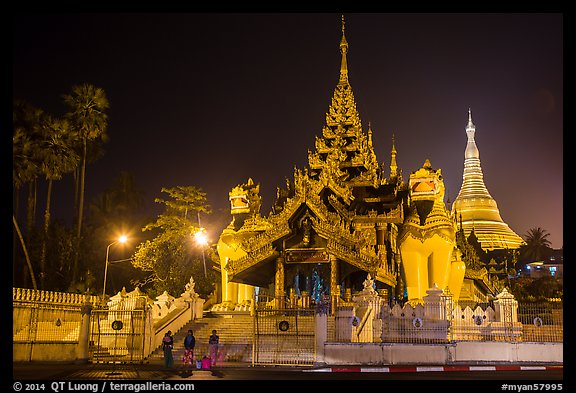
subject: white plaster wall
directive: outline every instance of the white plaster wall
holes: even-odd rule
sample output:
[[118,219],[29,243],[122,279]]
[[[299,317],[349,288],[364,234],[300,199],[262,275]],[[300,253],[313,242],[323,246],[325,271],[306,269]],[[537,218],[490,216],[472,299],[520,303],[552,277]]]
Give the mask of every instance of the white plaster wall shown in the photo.
[[542,362],[563,362],[563,343],[522,343],[518,345],[517,355],[519,359],[538,359]]
[[438,344],[416,345],[418,344],[404,344],[400,346],[388,344],[390,348],[392,364],[408,364],[431,365],[446,364],[448,359],[448,351],[446,345]]
[[380,343],[324,343],[324,362],[328,365],[398,365],[402,364],[423,365],[446,365],[458,363],[563,363],[563,343],[518,343],[496,342],[458,342],[450,344],[402,344]]
[[517,353],[517,349],[513,343],[499,342],[482,342],[480,343],[472,341],[464,341],[458,342],[454,350],[454,361],[458,362],[467,361],[479,362],[489,360],[499,362],[514,361],[518,358]]

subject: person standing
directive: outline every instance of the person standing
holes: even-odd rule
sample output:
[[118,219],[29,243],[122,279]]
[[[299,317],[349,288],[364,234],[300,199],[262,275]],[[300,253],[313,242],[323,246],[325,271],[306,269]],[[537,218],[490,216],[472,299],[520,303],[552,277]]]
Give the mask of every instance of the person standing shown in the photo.
[[219,338],[219,337],[216,330],[212,330],[212,334],[209,338],[209,349],[211,362],[211,366],[215,366],[218,354]]
[[169,331],[167,331],[163,339],[162,343],[162,347],[164,355],[164,364],[166,368],[172,368],[173,364],[173,356],[172,352],[173,346],[173,340],[172,333],[169,329]]
[[195,365],[194,358],[195,338],[192,330],[188,330],[187,334],[184,339],[184,345],[185,351],[182,360],[184,365],[192,367],[193,363]]

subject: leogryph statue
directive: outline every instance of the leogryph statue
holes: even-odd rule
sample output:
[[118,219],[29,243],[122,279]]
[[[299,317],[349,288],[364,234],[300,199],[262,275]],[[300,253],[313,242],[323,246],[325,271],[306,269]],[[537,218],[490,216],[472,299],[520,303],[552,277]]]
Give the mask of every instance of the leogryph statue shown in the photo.
[[465,274],[465,265],[456,251],[455,222],[451,219],[444,203],[444,196],[445,192],[443,178],[440,169],[433,170],[428,158],[421,168],[411,174],[409,182],[411,204],[403,224],[399,232],[397,240],[400,250],[409,302],[414,303],[422,302],[427,290],[435,285],[444,290],[449,289],[455,301],[458,299]]
[[229,194],[232,218],[231,222],[223,231],[217,245],[217,249],[220,260],[222,280],[222,302],[211,309],[215,311],[248,311],[254,294],[254,286],[229,281],[227,266],[229,260],[236,260],[246,255],[246,251],[239,245],[244,241],[269,228],[266,223],[260,216],[261,198],[259,194],[259,184],[255,184],[251,178],[246,183],[234,187]]

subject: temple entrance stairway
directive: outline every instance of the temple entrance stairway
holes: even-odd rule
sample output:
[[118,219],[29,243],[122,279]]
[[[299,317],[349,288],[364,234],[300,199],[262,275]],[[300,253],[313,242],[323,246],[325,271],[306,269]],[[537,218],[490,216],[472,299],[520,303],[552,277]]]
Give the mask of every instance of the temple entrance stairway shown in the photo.
[[[220,346],[218,363],[243,362],[252,362],[252,356],[253,328],[254,318],[247,312],[219,313],[211,312],[205,312],[203,318],[191,321],[176,332],[172,332],[174,340],[173,356],[174,360],[174,366],[176,367],[182,364],[182,356],[184,352],[184,338],[190,328],[192,330],[196,340],[194,355],[194,360],[201,360],[203,356],[209,356],[208,338],[215,329],[220,339]],[[161,346],[151,353],[148,357],[148,362],[163,362],[163,352]]]

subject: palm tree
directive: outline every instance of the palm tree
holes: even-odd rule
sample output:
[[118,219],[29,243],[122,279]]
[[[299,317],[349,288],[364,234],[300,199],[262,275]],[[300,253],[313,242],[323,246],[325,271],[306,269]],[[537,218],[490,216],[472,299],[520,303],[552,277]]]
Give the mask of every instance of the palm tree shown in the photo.
[[42,245],[40,259],[40,276],[41,288],[44,289],[46,270],[46,245],[48,237],[48,232],[50,224],[50,214],[52,190],[54,180],[61,180],[63,174],[71,172],[78,166],[79,160],[78,154],[74,151],[72,141],[68,120],[52,118],[54,117],[47,115],[43,119],[41,125],[41,133],[42,137],[41,142],[40,157],[41,169],[47,181],[47,191],[46,204],[44,216],[44,236],[42,241]]
[[[34,217],[36,180],[40,172],[39,166],[36,160],[38,145],[35,133],[43,111],[21,100],[15,100],[13,104],[13,182],[15,207],[13,213],[13,223],[23,251],[34,289],[37,289],[35,276],[28,252],[25,240],[17,220],[19,210],[20,190],[26,183],[29,187],[28,206],[27,233],[30,234],[33,224]],[[14,242],[13,262],[13,266],[16,267],[16,247]]]
[[551,235],[544,229],[538,227],[536,228],[532,228],[524,235],[526,244],[520,247],[520,253],[522,261],[527,262],[541,261],[543,259],[548,256],[549,252],[551,251],[550,242],[547,238]]
[[[77,218],[76,238],[77,244],[79,244],[82,228],[84,201],[85,180],[88,146],[90,142],[100,140],[106,140],[106,130],[108,123],[108,117],[105,112],[109,107],[109,102],[103,89],[94,86],[90,84],[73,85],[71,94],[64,95],[64,101],[70,111],[65,115],[80,139],[80,152],[81,162],[79,176],[79,197],[77,207]],[[73,266],[72,279],[75,282],[78,272],[78,266],[79,250],[77,249],[75,254]]]

